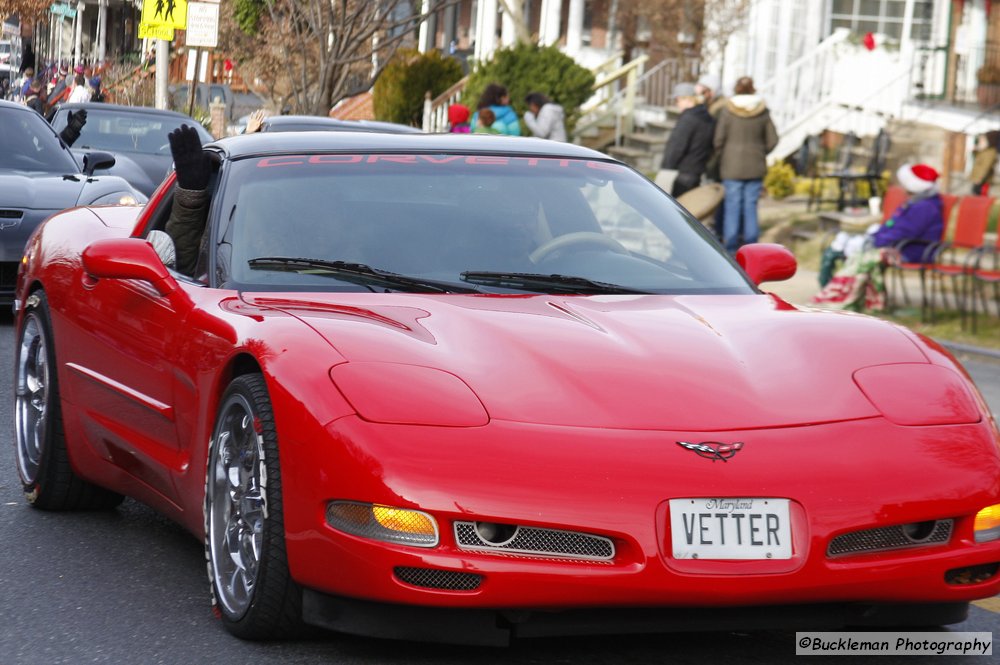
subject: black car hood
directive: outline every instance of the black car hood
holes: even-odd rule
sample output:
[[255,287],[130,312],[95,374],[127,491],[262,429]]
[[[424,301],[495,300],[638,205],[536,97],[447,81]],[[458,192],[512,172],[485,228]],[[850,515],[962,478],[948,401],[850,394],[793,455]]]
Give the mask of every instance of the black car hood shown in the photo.
[[[110,151],[115,157],[116,161],[114,166],[109,169],[101,169],[100,174],[116,175],[124,179],[148,197],[164,179],[172,164],[172,159],[169,153],[162,155],[156,155],[116,151]],[[79,163],[83,163],[83,156],[87,153],[101,148],[87,149],[72,149],[74,155]]]
[[78,174],[57,175],[26,172],[0,172],[0,209],[47,210],[54,211],[76,206],[86,182],[86,178]]

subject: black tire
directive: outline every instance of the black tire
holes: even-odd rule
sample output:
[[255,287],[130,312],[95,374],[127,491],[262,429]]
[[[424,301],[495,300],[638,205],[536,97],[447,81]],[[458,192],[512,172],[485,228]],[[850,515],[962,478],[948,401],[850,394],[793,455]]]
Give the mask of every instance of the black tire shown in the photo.
[[273,414],[265,382],[260,374],[247,374],[234,379],[223,395],[210,443],[206,471],[205,510],[205,545],[213,604],[217,608],[226,629],[239,638],[250,640],[271,640],[295,637],[304,633],[301,618],[302,595],[300,587],[292,580],[288,568],[283,519],[282,491],[277,438]]
[[64,434],[54,342],[48,305],[44,292],[36,291],[27,298],[17,338],[15,376],[15,438],[17,465],[26,498],[34,507],[47,510],[106,510],[118,506],[125,497],[83,480],[76,475],[71,466]]

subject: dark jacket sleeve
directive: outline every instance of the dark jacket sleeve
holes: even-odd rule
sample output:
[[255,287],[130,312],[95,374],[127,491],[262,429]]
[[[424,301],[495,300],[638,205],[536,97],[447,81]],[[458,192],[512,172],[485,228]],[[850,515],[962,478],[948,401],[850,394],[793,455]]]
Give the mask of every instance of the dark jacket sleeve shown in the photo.
[[694,135],[696,122],[691,114],[686,111],[679,116],[675,126],[671,131],[666,145],[661,168],[666,169],[678,169],[680,161],[687,151],[692,137]]
[[203,233],[207,218],[209,203],[209,195],[207,190],[188,190],[176,186],[170,215],[164,231],[174,240],[177,272],[193,277],[197,267]]

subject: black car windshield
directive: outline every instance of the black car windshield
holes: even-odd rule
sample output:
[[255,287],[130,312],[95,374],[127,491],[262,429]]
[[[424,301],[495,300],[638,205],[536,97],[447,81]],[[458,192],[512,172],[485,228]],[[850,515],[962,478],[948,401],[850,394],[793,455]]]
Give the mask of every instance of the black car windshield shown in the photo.
[[80,169],[70,153],[62,144],[52,129],[40,114],[26,108],[0,108],[0,170],[15,172],[68,174],[79,173]]
[[231,164],[226,180],[216,244],[217,281],[237,288],[355,290],[387,290],[383,283],[361,285],[338,270],[324,269],[322,262],[340,262],[456,287],[494,293],[753,293],[752,287],[702,226],[653,184],[625,166],[596,160],[469,154],[320,154],[245,158]]
[[[77,149],[90,149],[170,156],[167,134],[185,124],[196,128],[203,143],[211,142],[214,138],[194,119],[153,113],[133,112],[127,110],[110,108],[96,108],[91,104],[87,109],[87,122],[81,130],[80,137],[72,146]],[[60,131],[67,125],[69,109],[64,108],[59,111],[52,121],[56,131]]]

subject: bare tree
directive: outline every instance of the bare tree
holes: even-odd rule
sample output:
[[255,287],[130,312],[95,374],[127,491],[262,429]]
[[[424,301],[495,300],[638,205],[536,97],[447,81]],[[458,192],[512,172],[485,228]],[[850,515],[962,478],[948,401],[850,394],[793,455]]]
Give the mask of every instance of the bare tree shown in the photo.
[[32,23],[43,17],[48,10],[51,3],[51,0],[0,0],[0,20],[4,20],[11,16],[17,15],[22,23]]
[[702,49],[706,60],[713,60],[717,59],[720,63],[720,79],[723,73],[725,51],[733,35],[746,27],[752,0],[704,0],[704,22],[702,26]]
[[[273,98],[299,112],[324,116],[338,100],[370,89],[376,78],[398,48],[428,15],[409,11],[410,3],[399,0],[275,0],[267,2],[259,32],[251,39],[234,37],[231,46],[249,48],[250,57],[243,63],[271,93]],[[458,0],[446,0],[437,4],[432,11],[438,11]]]

